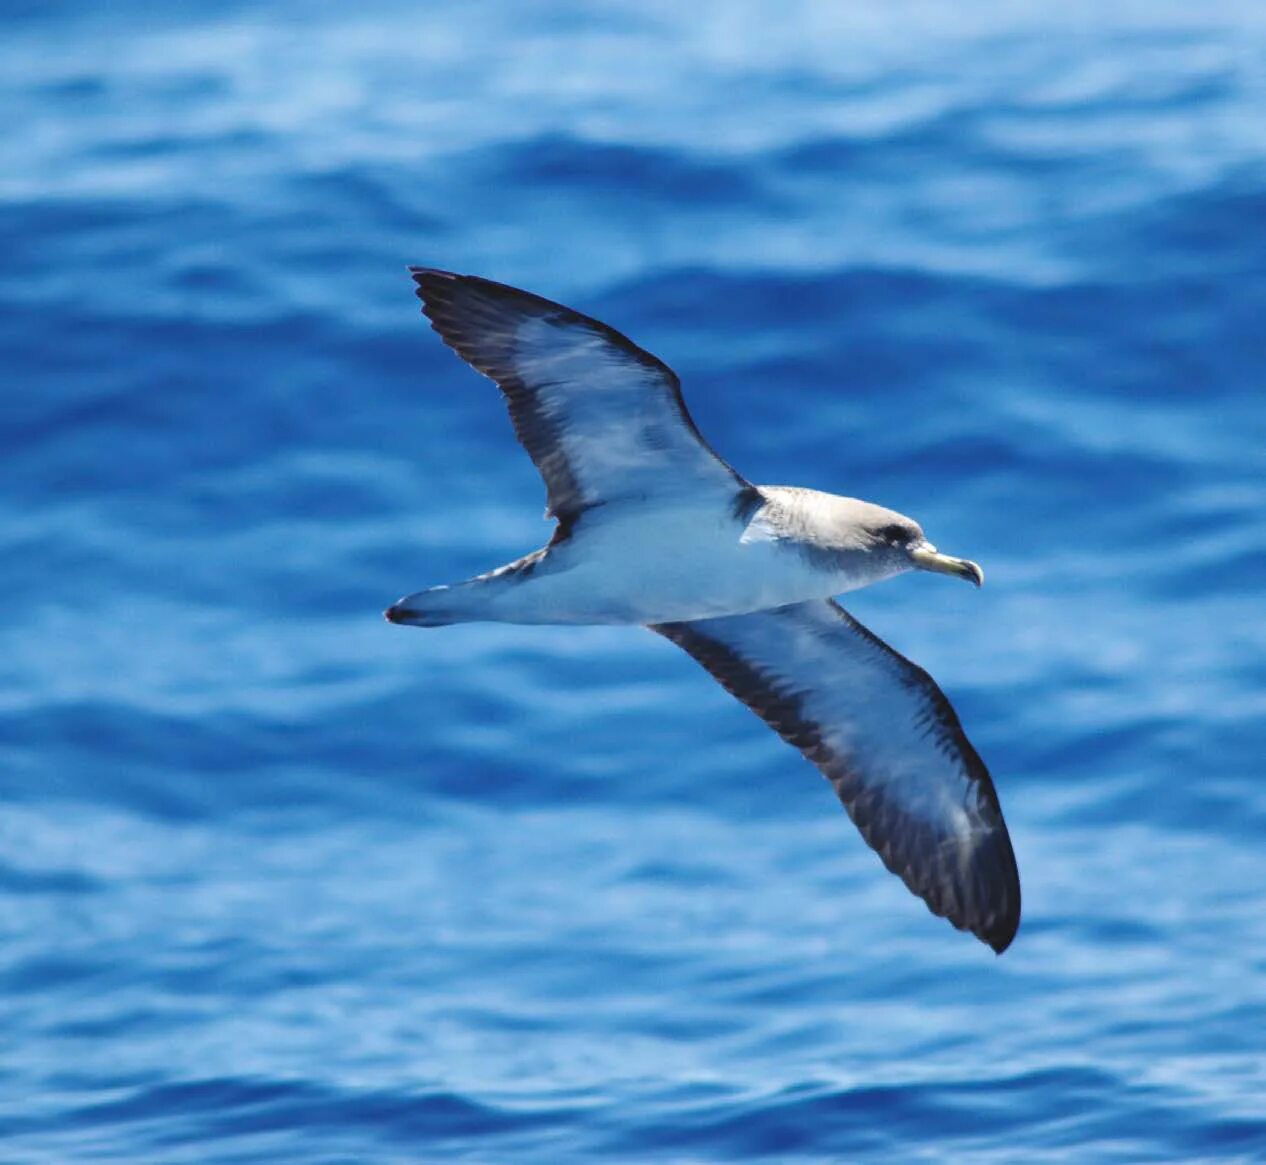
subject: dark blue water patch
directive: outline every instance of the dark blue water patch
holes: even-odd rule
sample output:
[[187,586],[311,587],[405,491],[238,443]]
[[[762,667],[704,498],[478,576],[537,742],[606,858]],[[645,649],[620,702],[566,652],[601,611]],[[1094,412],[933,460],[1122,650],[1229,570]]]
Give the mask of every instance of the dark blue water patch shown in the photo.
[[[21,290],[14,276],[28,276],[45,267],[53,256],[52,245],[56,242],[72,247],[99,234],[111,234],[141,220],[141,209],[122,200],[72,199],[53,200],[15,199],[6,202],[0,214],[0,230],[9,258],[1,286],[11,295]],[[7,322],[10,326],[16,322],[11,316]]]
[[[314,236],[312,230],[297,230],[290,216],[279,216],[295,245],[308,259],[321,260],[321,254],[310,249],[315,245],[332,249],[355,240],[380,238],[383,231],[414,235],[419,246],[422,239],[432,239],[445,230],[454,208],[447,208],[444,217],[435,212],[434,175],[430,173],[431,164],[428,159],[414,181],[403,182],[400,167],[346,166],[305,172],[292,177],[288,195],[295,201],[313,205],[332,229]],[[336,249],[325,256],[354,266],[367,265],[365,255]],[[333,266],[326,271],[329,278],[342,278],[347,271]]]
[[770,160],[775,167],[792,175],[806,174],[818,178],[828,177],[846,183],[880,180],[889,182],[903,169],[917,164],[922,172],[934,172],[943,166],[959,172],[976,166],[996,168],[1000,158],[986,145],[981,132],[985,114],[979,109],[957,108],[944,110],[887,130],[881,135],[829,136],[799,141]]
[[[6,780],[6,795],[15,800],[85,795],[106,792],[107,799],[140,806],[144,812],[167,819],[189,819],[206,813],[222,782],[261,764],[267,755],[277,756],[277,749],[268,747],[266,735],[246,722],[224,722],[214,728],[187,717],[149,713],[136,709],[93,702],[47,710],[27,711],[20,717],[6,717],[9,745],[37,755],[55,746],[64,760],[59,772],[45,769],[43,781],[34,786],[23,776]],[[92,760],[104,756],[115,757],[106,788],[102,790],[100,773],[93,775]]]
[[769,330],[776,336],[781,327],[814,338],[842,327],[861,333],[877,325],[890,332],[910,329],[910,317],[924,311],[967,312],[969,302],[991,295],[1010,295],[1010,289],[987,280],[938,277],[935,273],[906,269],[862,267],[821,274],[790,275],[782,273],[732,275],[701,269],[664,273],[640,283],[628,293],[637,302],[639,312],[652,320],[662,319],[665,324],[698,321],[697,326],[768,342]]
[[[1142,260],[1144,247],[1152,252],[1146,271],[1155,271],[1164,263],[1172,275],[1202,283],[1212,292],[1219,290],[1230,300],[1246,290],[1255,296],[1260,290],[1251,282],[1248,287],[1215,283],[1219,277],[1244,277],[1260,266],[1266,240],[1253,226],[1260,223],[1264,205],[1259,172],[1255,169],[1233,174],[1213,187],[1203,187],[1154,203],[1133,219],[1119,244]],[[1167,288],[1156,288],[1162,295]]]
[[143,1139],[154,1147],[172,1147],[187,1143],[213,1143],[220,1137],[299,1129],[316,1134],[325,1128],[336,1132],[357,1126],[371,1130],[374,1141],[404,1145],[435,1144],[454,1139],[494,1140],[498,1135],[558,1122],[568,1114],[519,1111],[484,1104],[447,1092],[408,1094],[362,1091],[334,1092],[298,1082],[221,1078],[162,1085],[141,1090],[123,1099],[82,1106],[68,1115],[73,1124],[84,1130],[114,1125],[135,1125]]
[[[700,1150],[729,1159],[756,1159],[778,1156],[884,1154],[895,1144],[925,1144],[971,1151],[987,1139],[1026,1131],[1035,1144],[1079,1143],[1066,1129],[1073,1124],[1083,1136],[1105,1088],[1118,1089],[1122,1083],[1108,1074],[1084,1068],[1052,1069],[1016,1077],[943,1085],[876,1085],[842,1089],[815,1083],[800,1083],[765,1097],[734,1097],[727,1103],[693,1106],[685,1112],[675,1112],[673,1126],[628,1130],[608,1143],[614,1152],[647,1153],[671,1144],[675,1150]],[[1041,1116],[1034,1120],[1034,1102],[1039,1096]],[[989,1133],[982,1133],[981,1118],[989,1120]]]
[[642,207],[652,204],[704,206],[740,206],[748,211],[755,205],[777,209],[777,201],[754,180],[750,169],[738,162],[712,160],[661,149],[578,139],[558,133],[518,143],[499,143],[494,153],[476,159],[477,181],[566,194],[582,185],[588,197],[605,196]]
[[98,962],[78,958],[37,956],[8,966],[0,975],[0,985],[7,996],[63,991],[73,987],[87,987],[110,979],[109,970]]
[[80,870],[35,868],[0,862],[0,884],[6,894],[39,896],[48,895],[64,895],[68,897],[88,895],[102,888],[101,883]]

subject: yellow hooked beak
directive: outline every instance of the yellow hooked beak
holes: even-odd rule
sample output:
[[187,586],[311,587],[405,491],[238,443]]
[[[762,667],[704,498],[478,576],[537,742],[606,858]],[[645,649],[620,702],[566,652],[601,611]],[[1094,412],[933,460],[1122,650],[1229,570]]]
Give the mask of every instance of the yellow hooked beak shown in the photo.
[[910,558],[918,569],[957,576],[971,582],[978,587],[983,584],[983,571],[977,563],[968,560],[951,557],[940,553],[930,543],[925,543],[910,550]]

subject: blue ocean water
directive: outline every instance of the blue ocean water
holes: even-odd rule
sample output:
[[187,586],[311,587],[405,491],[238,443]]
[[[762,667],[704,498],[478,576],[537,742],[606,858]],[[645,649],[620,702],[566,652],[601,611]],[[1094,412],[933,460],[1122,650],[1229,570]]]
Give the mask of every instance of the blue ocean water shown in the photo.
[[[5,1162],[1118,1161],[1266,1160],[1266,390],[1266,17],[1227,0],[1177,10],[1083,3],[640,4],[140,3],[5,4],[0,42],[0,354],[4,401],[0,506],[0,1156]],[[863,846],[822,778],[668,644],[638,629],[389,627],[379,612],[401,593],[484,570],[541,544],[543,491],[495,396],[424,327],[405,263],[469,270],[539,291],[608,320],[674,365],[702,431],[748,477],[858,494],[915,515],[941,547],[984,564],[983,591],[920,575],[851,596],[852,612],[939,678],[996,778],[1022,870],[1025,922],[1002,959],[930,916]]]

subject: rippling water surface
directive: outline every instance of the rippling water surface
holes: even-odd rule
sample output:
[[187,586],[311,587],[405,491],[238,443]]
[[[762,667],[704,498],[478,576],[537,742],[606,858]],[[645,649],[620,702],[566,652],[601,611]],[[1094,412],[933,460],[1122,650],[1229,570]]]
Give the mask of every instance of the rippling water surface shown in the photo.
[[[1266,1159],[1266,617],[1266,19],[1231,0],[1110,15],[1090,4],[879,5],[297,3],[7,5],[0,45],[0,365],[3,369],[0,620],[0,1154],[8,1162],[1247,1160]],[[460,366],[420,320],[404,263],[426,261],[522,284],[606,318],[676,366],[702,430],[750,478],[853,492],[916,515],[941,547],[984,563],[983,591],[911,576],[851,597],[856,615],[938,676],[996,776],[1022,869],[1026,920],[1003,959],[928,915],[861,843],[823,780],[670,645],[636,629],[466,627],[423,633],[387,626],[379,611],[401,593],[485,569],[540,544],[542,490],[490,386]]]

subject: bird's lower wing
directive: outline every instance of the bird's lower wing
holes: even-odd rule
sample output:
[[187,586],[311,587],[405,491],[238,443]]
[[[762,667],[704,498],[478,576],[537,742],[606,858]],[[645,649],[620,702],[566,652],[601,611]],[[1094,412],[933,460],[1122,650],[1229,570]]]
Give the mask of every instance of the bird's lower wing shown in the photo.
[[716,493],[718,498],[753,492],[751,486],[714,453],[697,430],[685,406],[677,377],[668,366],[607,325],[539,296],[477,277],[410,267],[424,311],[443,340],[474,368],[495,381],[504,393],[516,433],[546,482],[549,512],[566,526],[589,507],[616,501]]
[[952,706],[928,674],[883,643],[832,600],[819,600],[738,616],[656,625],[651,628],[687,651],[727,689],[825,773],[865,840],[932,912],[969,931],[1000,953],[1012,940],[1020,920],[1020,888],[1013,850],[990,775],[962,730]]

